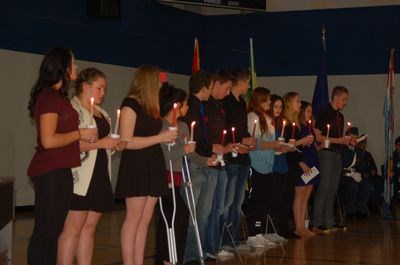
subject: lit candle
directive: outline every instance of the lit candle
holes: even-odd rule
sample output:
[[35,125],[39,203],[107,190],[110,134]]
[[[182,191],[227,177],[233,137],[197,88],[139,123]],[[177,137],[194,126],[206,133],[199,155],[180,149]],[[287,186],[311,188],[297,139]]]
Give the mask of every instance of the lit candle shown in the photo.
[[252,134],[252,137],[256,136],[255,135],[256,128],[257,122],[256,118],[254,121],[254,122]]
[[196,122],[194,120],[191,124],[190,139],[191,142],[195,141],[194,140],[194,127]]
[[235,127],[233,127],[231,128],[232,134],[232,140],[234,144],[235,142]]
[[90,100],[90,119],[89,124],[90,126],[94,125],[93,118],[93,113],[94,101],[94,97],[91,97]]
[[347,122],[347,128],[346,135],[349,136],[350,136],[351,123],[349,122]]
[[280,138],[283,138],[285,128],[286,124],[286,120],[283,120],[283,124]]
[[326,138],[329,138],[330,124],[327,124],[327,133]]
[[178,107],[177,103],[174,103],[173,108],[172,123],[172,127],[176,127],[176,119],[177,105]]
[[309,134],[312,135],[312,123],[311,118],[308,122],[308,124]]
[[120,118],[120,109],[118,109],[117,112],[115,127],[114,132],[115,135],[118,135],[119,122]]
[[225,136],[227,132],[228,131],[224,130],[223,131],[221,139],[221,145],[224,145]]
[[292,130],[291,139],[294,139],[294,136],[296,124],[294,121],[292,124]]

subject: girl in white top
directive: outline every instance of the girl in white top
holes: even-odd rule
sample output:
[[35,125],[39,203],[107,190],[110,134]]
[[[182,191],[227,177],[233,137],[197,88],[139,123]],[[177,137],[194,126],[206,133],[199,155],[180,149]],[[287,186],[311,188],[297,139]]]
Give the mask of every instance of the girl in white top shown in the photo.
[[[69,212],[64,225],[64,229],[59,239],[58,260],[57,264],[62,265],[71,265],[76,257],[78,265],[92,264],[94,233],[97,225],[103,212],[112,210],[113,204],[113,194],[110,180],[111,174],[111,151],[117,149],[121,150],[125,147],[126,143],[117,139],[110,137],[110,129],[111,119],[105,111],[98,106],[102,101],[106,91],[106,78],[104,74],[95,68],[89,68],[81,71],[79,74],[75,84],[75,96],[70,102],[79,114],[80,128],[86,128],[90,126],[97,126],[99,137],[97,142],[80,142],[81,160],[81,166],[72,169],[74,180],[74,191]],[[91,106],[91,97],[95,98],[94,99],[93,109]]]

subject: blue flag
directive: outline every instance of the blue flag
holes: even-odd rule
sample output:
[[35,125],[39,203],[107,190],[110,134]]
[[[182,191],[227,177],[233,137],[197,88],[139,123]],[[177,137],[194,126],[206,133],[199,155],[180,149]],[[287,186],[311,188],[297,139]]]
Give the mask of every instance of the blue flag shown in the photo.
[[320,71],[319,71],[315,87],[312,102],[313,114],[314,118],[317,118],[317,116],[322,109],[326,107],[329,103],[328,86],[327,74],[327,70],[325,36],[325,30],[323,27],[322,34],[323,34],[322,39],[321,48],[321,52]]
[[388,204],[393,192],[393,188],[390,184],[390,172],[393,166],[392,155],[394,147],[394,108],[393,103],[394,81],[394,49],[392,49],[390,54],[388,75],[387,80],[387,86],[385,92],[384,105],[383,112],[385,123],[385,172],[386,178],[385,193],[385,199]]

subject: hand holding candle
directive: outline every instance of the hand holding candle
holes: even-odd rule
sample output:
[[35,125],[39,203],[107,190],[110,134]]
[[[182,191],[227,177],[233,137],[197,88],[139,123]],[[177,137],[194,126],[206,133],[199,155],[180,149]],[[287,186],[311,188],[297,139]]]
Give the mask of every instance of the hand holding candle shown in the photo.
[[257,125],[257,121],[255,118],[254,122],[252,134],[252,137],[255,137],[256,125]]
[[285,128],[286,124],[286,120],[283,120],[283,122],[281,134],[280,138],[283,138]]
[[232,142],[235,143],[236,142],[235,139],[235,127],[233,127],[231,128],[232,134]]
[[120,118],[120,109],[118,109],[117,112],[115,127],[114,132],[115,135],[118,135],[119,122]]
[[195,141],[194,140],[194,127],[196,122],[194,120],[191,124],[190,139],[191,142]]
[[224,145],[225,136],[227,133],[226,129],[225,131],[224,129],[222,134],[221,141],[221,145]]

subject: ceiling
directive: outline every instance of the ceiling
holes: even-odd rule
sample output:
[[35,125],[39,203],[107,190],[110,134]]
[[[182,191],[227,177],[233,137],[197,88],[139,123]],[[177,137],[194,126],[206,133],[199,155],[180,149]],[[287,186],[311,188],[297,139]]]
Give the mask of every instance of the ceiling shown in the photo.
[[[266,12],[275,12],[294,11],[309,10],[324,9],[343,8],[368,7],[375,6],[400,5],[400,0],[266,0]],[[171,3],[167,3],[167,5],[204,15],[222,15],[237,14],[245,12],[244,11],[232,9],[224,8],[219,8],[186,4]]]

